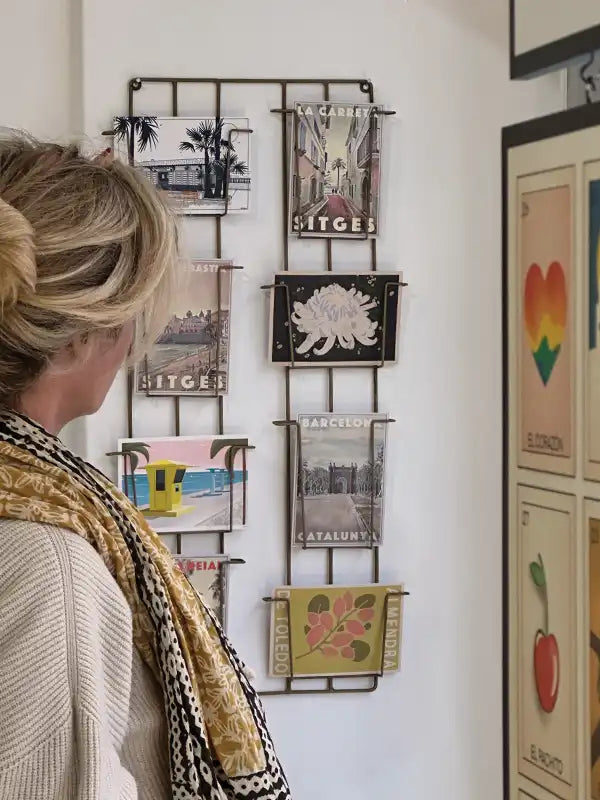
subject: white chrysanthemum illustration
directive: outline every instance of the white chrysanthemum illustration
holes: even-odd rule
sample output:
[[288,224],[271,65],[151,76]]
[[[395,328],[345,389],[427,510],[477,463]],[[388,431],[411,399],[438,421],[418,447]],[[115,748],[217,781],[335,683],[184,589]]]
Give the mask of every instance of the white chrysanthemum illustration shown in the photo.
[[[297,354],[304,354],[311,350],[318,356],[328,353],[337,341],[345,349],[353,349],[356,341],[366,346],[371,346],[378,342],[374,334],[379,324],[369,318],[368,311],[378,304],[368,295],[362,293],[355,288],[345,289],[336,282],[316,290],[306,303],[294,302],[294,309],[291,319],[301,333],[308,334],[297,350]],[[314,347],[322,339],[326,339],[322,347]]]

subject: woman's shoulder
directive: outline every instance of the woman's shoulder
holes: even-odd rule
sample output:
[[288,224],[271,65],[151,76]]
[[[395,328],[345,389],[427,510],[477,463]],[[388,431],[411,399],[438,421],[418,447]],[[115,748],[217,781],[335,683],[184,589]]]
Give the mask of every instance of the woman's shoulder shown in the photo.
[[[107,725],[109,741],[122,739],[130,690],[132,646],[130,611],[123,595],[101,558],[90,544],[74,532],[44,524],[0,519],[0,717],[2,728],[0,739],[0,786],[4,771],[53,746],[58,737],[72,737],[72,717],[74,708],[85,723],[85,732]],[[100,734],[87,734],[82,746],[90,746]]]
[[[23,584],[29,587],[29,593],[35,585],[37,598],[40,604],[50,601],[57,593],[63,596],[68,607],[72,596],[76,600],[75,607],[97,606],[107,600],[110,604],[110,610],[118,616],[128,615],[128,608],[121,591],[98,553],[89,542],[74,532],[63,528],[41,523],[0,518],[0,587],[12,587],[14,591]],[[4,591],[0,588],[0,603]]]

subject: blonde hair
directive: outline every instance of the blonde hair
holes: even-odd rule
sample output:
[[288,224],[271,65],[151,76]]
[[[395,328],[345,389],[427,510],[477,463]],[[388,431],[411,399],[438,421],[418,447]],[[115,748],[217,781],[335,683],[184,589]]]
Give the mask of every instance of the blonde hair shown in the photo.
[[179,260],[175,218],[154,188],[130,166],[104,157],[88,158],[77,147],[37,142],[13,135],[0,140],[0,405],[6,404],[23,392],[53,360],[54,356],[76,339],[98,332],[115,332],[134,319],[136,323],[136,341],[132,352],[139,357],[158,335],[166,319],[175,267]]

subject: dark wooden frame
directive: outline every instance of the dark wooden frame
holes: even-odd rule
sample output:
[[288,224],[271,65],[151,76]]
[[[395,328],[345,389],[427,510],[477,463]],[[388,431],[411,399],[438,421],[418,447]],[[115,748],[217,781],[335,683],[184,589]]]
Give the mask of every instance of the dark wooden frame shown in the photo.
[[600,24],[588,28],[518,55],[515,52],[515,0],[509,0],[510,40],[510,78],[515,79],[527,78],[542,72],[565,67],[572,59],[591,52],[600,49]]
[[503,588],[502,607],[503,674],[503,762],[504,800],[510,800],[510,707],[509,664],[510,649],[509,632],[509,481],[509,359],[508,336],[509,332],[508,239],[509,220],[508,215],[508,200],[510,188],[508,184],[508,154],[513,148],[598,126],[600,129],[600,103],[587,105],[506,127],[502,131],[502,359],[503,377],[502,418],[503,440],[502,465],[503,474],[502,497],[503,513],[502,540],[502,584]]

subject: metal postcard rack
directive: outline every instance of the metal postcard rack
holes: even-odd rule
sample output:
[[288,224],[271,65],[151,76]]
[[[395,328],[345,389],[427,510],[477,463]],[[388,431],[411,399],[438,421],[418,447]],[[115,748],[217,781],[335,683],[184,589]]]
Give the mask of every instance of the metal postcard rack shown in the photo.
[[[283,270],[289,271],[290,253],[289,241],[295,237],[323,239],[326,253],[326,271],[333,271],[332,238],[322,234],[315,235],[303,230],[299,193],[297,191],[297,230],[290,234],[290,204],[288,191],[290,178],[290,144],[294,149],[296,164],[299,158],[297,145],[298,117],[294,108],[288,108],[288,87],[303,85],[322,88],[324,102],[331,102],[330,91],[333,86],[357,86],[368,104],[374,104],[374,90],[372,82],[364,79],[264,78],[199,78],[137,77],[128,82],[128,114],[135,116],[135,97],[145,84],[166,84],[171,86],[172,117],[178,116],[178,92],[180,85],[195,84],[214,87],[214,118],[221,118],[222,87],[229,85],[280,86],[281,106],[271,111],[281,117],[281,163],[282,185],[281,233],[283,248]],[[298,445],[300,440],[297,422],[291,419],[291,391],[290,370],[297,368],[291,346],[291,364],[281,367],[285,377],[285,419],[273,422],[285,429],[286,465],[286,492],[284,533],[286,540],[285,585],[292,585],[292,571],[294,552],[292,541],[293,524],[292,479],[294,473],[292,429],[296,429]],[[371,693],[377,689],[383,668],[377,672],[366,676],[369,685],[357,687],[339,686],[337,682],[349,679],[343,677],[326,679],[326,686],[322,688],[297,688],[292,670],[282,689],[262,692],[263,696],[296,694],[300,695],[332,693],[340,694]],[[372,490],[369,538],[364,546],[371,551],[371,582],[380,583],[380,564],[379,547],[373,533],[374,495]],[[363,229],[357,238],[367,242],[370,254],[368,271],[377,271],[377,241],[368,231],[368,211],[363,213]],[[223,210],[202,216],[215,219],[215,259],[222,259],[222,219],[228,212],[227,198]],[[378,371],[385,361],[385,325],[381,363],[369,368],[372,376],[372,412],[379,413]],[[214,394],[204,395],[201,399],[215,399],[218,405],[218,434],[224,434],[223,396],[219,391],[219,366],[217,362]],[[127,410],[129,438],[133,436],[133,397],[136,389],[134,370],[130,370],[128,377]],[[371,153],[380,117],[396,113],[375,107],[370,115],[369,136]],[[315,367],[327,370],[328,412],[334,412],[334,370],[345,367]],[[334,546],[326,549],[327,584],[334,585]],[[232,530],[232,493],[230,493],[230,518],[228,526],[211,532],[219,534],[220,553],[225,552],[225,535]],[[175,395],[175,435],[180,436],[180,398]],[[386,624],[389,598],[386,598],[382,642],[382,654],[385,650]],[[244,492],[246,488],[246,450],[253,446],[242,447]],[[372,191],[372,171],[369,166],[366,196],[369,201]],[[371,425],[370,445],[374,456],[374,425]],[[387,316],[388,290],[386,285],[383,316]],[[177,554],[181,554],[181,537],[184,533],[177,535]],[[235,129],[250,136],[252,129]],[[269,597],[263,600],[271,605],[277,599]],[[275,292],[275,284],[261,287]],[[303,517],[304,499],[302,490],[300,499]],[[286,292],[288,317],[290,312],[289,297]],[[295,120],[293,126],[288,125],[290,116]],[[302,683],[314,679],[302,677]],[[219,305],[221,300],[219,273]],[[378,422],[394,422],[383,418]],[[393,285],[400,291],[398,284]]]

